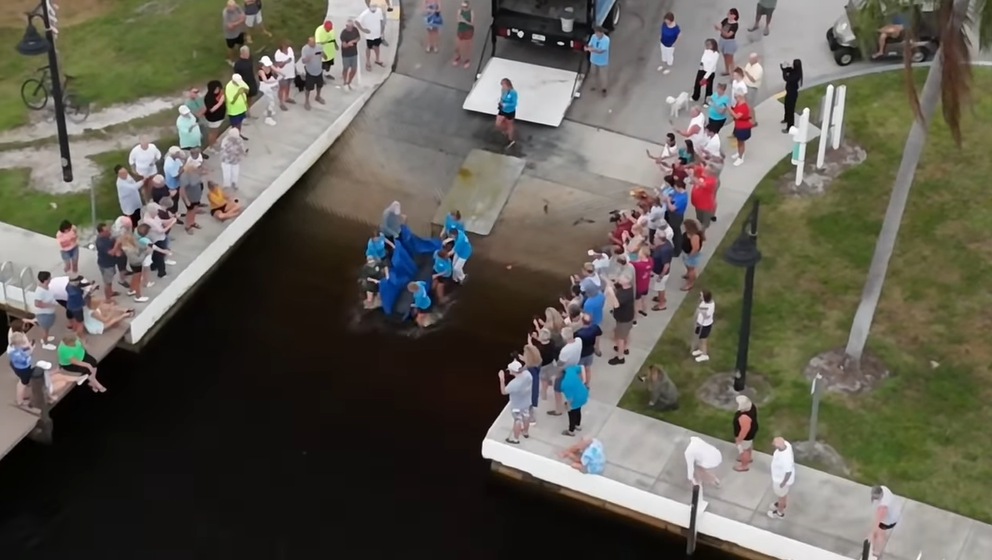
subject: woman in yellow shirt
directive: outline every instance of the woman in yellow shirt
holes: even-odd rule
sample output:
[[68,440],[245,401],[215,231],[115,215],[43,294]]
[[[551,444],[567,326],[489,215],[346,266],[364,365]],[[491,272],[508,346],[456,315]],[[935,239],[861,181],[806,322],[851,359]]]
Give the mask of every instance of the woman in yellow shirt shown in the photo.
[[227,221],[239,215],[242,209],[238,199],[232,201],[228,200],[227,195],[218,183],[211,181],[208,184],[208,191],[207,196],[211,215],[221,221]]

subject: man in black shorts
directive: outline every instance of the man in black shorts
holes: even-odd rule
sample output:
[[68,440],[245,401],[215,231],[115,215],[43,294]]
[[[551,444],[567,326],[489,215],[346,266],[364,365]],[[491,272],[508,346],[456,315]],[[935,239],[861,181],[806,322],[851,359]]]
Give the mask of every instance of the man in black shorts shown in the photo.
[[311,36],[301,50],[301,57],[305,70],[305,103],[304,107],[307,111],[311,109],[310,100],[310,95],[312,91],[316,90],[315,101],[321,104],[325,103],[320,94],[324,84],[322,61],[323,55],[323,49],[316,44],[315,37]]
[[228,55],[229,63],[233,64],[236,57],[237,49],[245,44],[245,26],[246,16],[244,10],[233,0],[228,0],[226,6],[222,12],[222,18],[225,41],[228,49]]

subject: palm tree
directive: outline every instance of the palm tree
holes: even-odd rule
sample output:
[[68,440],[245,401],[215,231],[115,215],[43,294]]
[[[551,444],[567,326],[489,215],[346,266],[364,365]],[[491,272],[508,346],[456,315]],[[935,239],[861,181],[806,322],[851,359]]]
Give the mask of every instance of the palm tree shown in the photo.
[[[915,118],[907,138],[888,206],[876,245],[859,305],[854,318],[845,352],[845,369],[859,368],[874,315],[878,305],[890,259],[893,254],[909,194],[927,137],[928,127],[939,103],[942,103],[943,117],[950,129],[956,142],[960,144],[960,120],[962,108],[969,100],[971,80],[971,43],[966,30],[977,24],[979,49],[983,49],[992,44],[992,7],[984,0],[934,0],[929,7],[937,10],[941,42],[920,94],[916,90],[910,63],[910,49],[906,49],[905,68],[907,93]],[[919,17],[920,2],[884,0],[863,0],[860,12],[866,17],[877,17],[895,4],[909,10],[914,21]],[[878,26],[878,19],[873,22],[853,22],[856,28],[874,31]]]

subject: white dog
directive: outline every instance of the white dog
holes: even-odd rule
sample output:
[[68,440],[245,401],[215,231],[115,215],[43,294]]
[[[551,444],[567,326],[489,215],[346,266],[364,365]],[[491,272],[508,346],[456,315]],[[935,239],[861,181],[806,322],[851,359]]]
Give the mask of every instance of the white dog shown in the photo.
[[666,101],[670,107],[670,118],[674,118],[678,117],[681,111],[688,109],[689,103],[689,96],[688,92],[682,92],[676,97],[668,96]]

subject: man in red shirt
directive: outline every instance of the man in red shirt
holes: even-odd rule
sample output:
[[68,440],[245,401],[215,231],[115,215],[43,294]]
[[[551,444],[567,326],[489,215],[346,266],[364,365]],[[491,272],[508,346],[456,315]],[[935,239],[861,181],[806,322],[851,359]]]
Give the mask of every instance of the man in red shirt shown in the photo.
[[695,209],[696,218],[703,230],[705,230],[715,218],[716,204],[716,190],[717,180],[716,176],[709,173],[703,165],[698,165],[693,167],[694,178],[690,195],[690,200],[692,205]]

